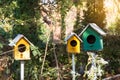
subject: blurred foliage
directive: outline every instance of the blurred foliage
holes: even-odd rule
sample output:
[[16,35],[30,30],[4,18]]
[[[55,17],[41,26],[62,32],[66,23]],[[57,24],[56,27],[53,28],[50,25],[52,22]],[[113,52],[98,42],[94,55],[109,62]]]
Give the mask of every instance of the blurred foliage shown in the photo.
[[[48,45],[48,49],[45,63],[43,73],[44,74],[40,75],[41,67],[44,55],[44,52],[47,39],[48,35],[46,33],[50,31],[47,29],[45,24],[42,19],[43,19],[41,13],[40,9],[41,5],[40,0],[0,0],[0,40],[1,38],[0,45],[0,53],[2,52],[1,48],[4,48],[4,45],[8,45],[4,43],[2,39],[4,38],[8,43],[9,39],[13,39],[17,34],[22,34],[26,36],[35,46],[31,46],[31,60],[25,62],[25,80],[45,80],[49,79],[52,80],[56,80],[58,76],[57,77],[57,72],[55,58],[54,53],[53,55],[54,50],[52,42],[52,37],[51,39],[50,37],[50,43]],[[66,16],[67,11],[74,5],[77,7],[77,19],[74,27],[76,32],[80,32],[83,24],[84,25],[85,25],[90,22],[94,22],[98,25],[103,28],[105,25],[105,14],[103,6],[103,0],[57,0],[56,4],[58,5],[58,9],[60,13],[61,17],[60,23],[61,23],[62,36],[62,40],[64,40],[65,30],[65,22],[64,20]],[[120,73],[118,70],[120,65],[120,59],[119,61],[120,54],[118,53],[120,53],[119,49],[120,49],[119,43],[120,39],[119,19],[117,19],[115,24],[111,25],[116,27],[114,29],[114,27],[108,30],[116,35],[109,35],[103,39],[105,39],[104,50],[99,53],[103,53],[104,54],[99,54],[106,58],[104,59],[109,61],[109,65],[105,68],[106,72],[111,73],[109,74],[117,73],[115,74]],[[66,49],[65,51],[66,46],[62,43],[63,44],[57,44],[55,47],[55,51],[57,56],[61,77],[62,75],[63,80],[65,79],[67,80],[71,78],[71,73],[70,75],[71,69],[71,54],[67,54]],[[76,72],[80,73],[80,67],[82,66],[84,70],[85,64],[86,66],[88,56],[87,56],[86,52],[81,51],[81,54],[76,55]],[[11,65],[10,66],[10,74],[14,80],[18,80],[20,76],[20,62],[18,61],[13,61]],[[80,11],[83,6],[82,2],[87,2],[86,8],[84,11],[84,15],[82,19],[80,16]],[[80,79],[79,77],[76,78]]]
[[[3,44],[1,42],[0,44],[0,48],[1,50],[3,48]],[[0,50],[0,54],[2,51]]]
[[118,35],[108,35],[104,38],[105,44],[104,45],[104,49],[102,53],[104,54],[102,54],[105,59],[109,62],[109,64],[106,68],[106,72],[108,72],[110,74],[119,74],[120,72],[119,67],[120,69],[119,65],[120,67],[120,58],[119,60],[120,54],[120,49],[119,51],[120,47],[120,44],[119,39],[120,41],[120,36]]
[[120,26],[119,28],[120,22],[119,24],[120,18],[118,18],[120,17],[116,18],[115,22],[111,23],[111,25],[109,27],[109,33],[113,35],[120,35]]
[[87,6],[86,4],[87,9],[85,10],[84,11],[84,16],[85,20],[84,18],[83,22],[85,25],[89,23],[95,23],[99,26],[103,28],[103,26],[104,28],[106,23],[105,20],[106,16],[104,6],[104,0],[98,0],[100,1],[96,0],[87,0]]
[[62,25],[61,29],[62,27],[62,32],[61,37],[62,35],[62,40],[64,40],[65,36],[65,30],[66,32],[65,23],[65,17],[67,13],[73,4],[73,1],[65,0],[60,0],[62,1],[58,1],[58,4],[60,7],[61,21],[61,27]]

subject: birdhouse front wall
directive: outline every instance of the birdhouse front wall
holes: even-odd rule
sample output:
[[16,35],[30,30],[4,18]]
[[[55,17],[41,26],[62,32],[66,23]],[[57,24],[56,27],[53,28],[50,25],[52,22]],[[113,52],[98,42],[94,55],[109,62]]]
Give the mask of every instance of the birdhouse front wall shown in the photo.
[[88,28],[87,28],[85,32],[82,34],[83,46],[83,50],[88,51],[99,51],[103,49],[103,40],[101,35],[100,34],[90,27]]
[[[80,53],[80,41],[76,36],[72,36],[67,42],[67,52],[70,53]],[[71,43],[72,41],[76,41],[76,46],[74,43],[72,47]],[[75,45],[75,46],[74,47],[74,45]]]
[[30,59],[30,44],[23,38],[21,39],[17,42],[15,47],[14,48],[14,56],[15,60],[26,60]]

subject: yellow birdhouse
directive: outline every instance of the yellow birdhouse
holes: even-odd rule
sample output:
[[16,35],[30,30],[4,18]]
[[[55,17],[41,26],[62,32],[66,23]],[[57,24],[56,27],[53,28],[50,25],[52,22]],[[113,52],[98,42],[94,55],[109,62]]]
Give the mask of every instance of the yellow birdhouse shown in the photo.
[[32,44],[24,35],[18,34],[9,45],[13,47],[14,49],[14,59],[17,60],[29,60],[30,58],[30,45]]
[[75,33],[72,33],[64,40],[67,41],[67,51],[68,53],[72,53],[77,54],[75,53],[80,53],[80,45],[82,41]]

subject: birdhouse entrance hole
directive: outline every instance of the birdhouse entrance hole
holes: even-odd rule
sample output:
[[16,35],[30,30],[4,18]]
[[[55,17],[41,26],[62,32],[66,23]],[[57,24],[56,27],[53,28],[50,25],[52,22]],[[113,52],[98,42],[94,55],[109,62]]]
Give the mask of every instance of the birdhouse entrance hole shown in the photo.
[[75,47],[77,44],[78,43],[74,40],[73,39],[70,43],[71,46]]
[[20,52],[24,52],[26,50],[26,46],[24,44],[20,44],[18,47],[18,51]]
[[87,41],[90,45],[91,44],[95,43],[96,39],[94,35],[90,35],[87,37]]

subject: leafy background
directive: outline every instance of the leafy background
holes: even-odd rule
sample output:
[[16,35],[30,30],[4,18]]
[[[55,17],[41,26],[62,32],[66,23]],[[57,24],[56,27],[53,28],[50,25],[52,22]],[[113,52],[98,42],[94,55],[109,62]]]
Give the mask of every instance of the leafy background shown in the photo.
[[[104,5],[106,4],[104,4],[106,0],[66,0],[57,0],[50,3],[48,3],[42,4],[40,0],[0,0],[0,55],[0,78],[4,80],[16,80],[20,78],[20,61],[15,61],[12,56],[12,52],[3,55],[3,53],[7,51],[12,50],[8,45],[11,40],[18,34],[22,34],[26,36],[35,46],[31,48],[31,60],[25,62],[25,80],[54,80],[58,79],[69,80],[71,79],[71,73],[70,75],[71,67],[71,54],[67,54],[66,50],[64,49],[66,48],[64,40],[65,36],[66,27],[66,23],[65,19],[67,14],[72,6],[73,6],[77,9],[77,13],[76,20],[74,23],[74,30],[78,35],[80,32],[88,23],[93,22],[100,26],[103,30],[107,32],[107,36],[105,37],[104,38],[104,50],[97,53],[110,63],[102,69],[104,69],[104,73],[103,78],[106,77],[120,73],[120,59],[119,61],[120,53],[120,36],[119,19],[120,21],[119,14],[119,5],[118,5],[120,2],[117,0],[111,0],[112,3],[117,5],[113,7],[118,12],[112,13],[109,11],[113,9],[105,8]],[[80,67],[82,66],[84,70],[84,68],[87,63],[88,56],[87,56],[86,52],[82,51],[81,52],[80,54],[76,54],[76,72],[80,73]],[[55,43],[53,39],[53,34],[52,27],[59,23],[57,27],[61,26],[61,36],[60,43]],[[44,66],[42,74],[41,75],[42,67],[45,55],[45,51],[47,52],[44,64]],[[112,18],[108,15],[111,13],[114,17],[115,18]],[[56,18],[56,17],[53,16],[57,14],[61,15]],[[77,79],[82,79],[82,76],[78,76]],[[110,19],[114,19],[114,22],[109,21]],[[46,46],[47,44],[47,48],[46,50]]]

